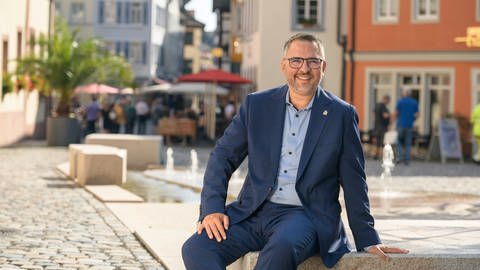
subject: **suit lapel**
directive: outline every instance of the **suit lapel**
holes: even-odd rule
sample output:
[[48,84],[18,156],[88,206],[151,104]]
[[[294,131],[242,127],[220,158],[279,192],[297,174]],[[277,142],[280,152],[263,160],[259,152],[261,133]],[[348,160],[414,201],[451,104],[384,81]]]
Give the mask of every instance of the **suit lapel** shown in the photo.
[[272,106],[270,112],[279,112],[277,113],[270,113],[271,117],[269,120],[270,123],[267,123],[266,127],[272,127],[269,133],[269,141],[271,146],[270,151],[270,158],[272,166],[272,171],[275,177],[277,176],[279,163],[281,153],[283,132],[284,126],[286,105],[285,100],[288,87],[289,86],[285,85],[273,93],[271,97],[272,99]]
[[300,159],[299,166],[297,173],[297,181],[299,180],[303,173],[316,145],[320,139],[320,136],[325,127],[328,120],[328,115],[329,111],[328,108],[331,100],[326,94],[324,90],[319,87],[318,90],[320,93],[314,97],[317,99],[314,102],[311,113],[308,128],[305,139]]

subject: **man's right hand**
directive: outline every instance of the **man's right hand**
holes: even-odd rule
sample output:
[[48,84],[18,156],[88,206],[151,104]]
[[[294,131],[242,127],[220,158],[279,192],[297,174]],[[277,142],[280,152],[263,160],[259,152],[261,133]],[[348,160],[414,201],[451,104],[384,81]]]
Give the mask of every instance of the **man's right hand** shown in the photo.
[[229,224],[229,220],[228,216],[222,213],[213,213],[204,217],[204,218],[197,226],[197,234],[201,234],[204,229],[210,239],[215,238],[219,242],[226,239],[226,230],[228,230]]

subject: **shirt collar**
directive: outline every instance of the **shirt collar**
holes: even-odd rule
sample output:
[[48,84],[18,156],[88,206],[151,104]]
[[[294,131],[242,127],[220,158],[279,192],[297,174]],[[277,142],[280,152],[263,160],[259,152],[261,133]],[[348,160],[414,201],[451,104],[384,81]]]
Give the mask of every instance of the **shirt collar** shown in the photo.
[[[311,110],[312,106],[313,108],[313,103],[316,97],[318,97],[320,93],[318,86],[317,89],[314,95],[307,106],[307,107],[298,111],[306,111]],[[289,94],[290,90],[288,89],[287,91],[285,100],[286,104],[292,106],[294,108],[295,108],[293,104],[290,101]]]

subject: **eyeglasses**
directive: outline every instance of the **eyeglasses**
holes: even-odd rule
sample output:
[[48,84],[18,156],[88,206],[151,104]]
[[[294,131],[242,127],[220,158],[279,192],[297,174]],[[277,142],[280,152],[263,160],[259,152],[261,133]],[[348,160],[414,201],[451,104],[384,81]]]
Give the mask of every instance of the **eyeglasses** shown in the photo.
[[312,69],[319,69],[321,66],[321,64],[324,60],[320,58],[307,58],[295,57],[287,58],[288,62],[289,60],[289,66],[294,69],[300,69],[305,61],[306,61],[308,67]]

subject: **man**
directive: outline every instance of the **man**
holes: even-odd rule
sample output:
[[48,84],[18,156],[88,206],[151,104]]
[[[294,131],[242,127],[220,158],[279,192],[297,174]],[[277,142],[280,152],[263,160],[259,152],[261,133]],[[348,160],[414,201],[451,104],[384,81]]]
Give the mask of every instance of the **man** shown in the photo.
[[[383,246],[374,227],[374,220],[370,214],[364,170],[364,162],[355,109],[318,86],[326,67],[323,46],[314,36],[307,34],[298,34],[291,37],[284,45],[284,56],[281,62],[281,68],[289,85],[248,95],[240,111],[218,141],[210,156],[205,174],[197,233],[187,240],[182,249],[184,262],[188,270],[206,269],[211,270],[222,269],[250,251],[261,251],[255,269],[293,270],[302,262],[311,256],[319,253],[326,265],[331,268],[350,248],[340,216],[339,191],[342,184],[350,223],[357,248],[388,258],[384,253],[408,251]],[[228,179],[248,154],[248,175],[236,201],[225,207]]]
[[135,106],[136,114],[138,118],[137,125],[137,133],[140,134],[146,134],[146,122],[148,117],[149,109],[148,105],[144,99],[142,99],[137,102]]
[[480,103],[478,103],[474,108],[471,115],[471,122],[473,126],[473,134],[476,138],[477,152],[472,155],[473,161],[478,164],[480,165]]
[[87,123],[85,134],[86,135],[97,132],[96,131],[96,121],[99,119],[101,110],[100,106],[97,101],[96,95],[92,95],[91,98],[91,102],[86,106],[85,111],[85,116]]
[[374,160],[379,159],[380,154],[382,151],[384,139],[385,134],[388,129],[390,122],[390,113],[387,107],[390,101],[390,95],[384,95],[381,101],[376,104],[374,111],[374,129],[376,141],[375,153],[374,154]]
[[397,102],[396,107],[396,111],[395,115],[397,120],[397,131],[398,135],[397,140],[397,163],[405,162],[403,163],[408,166],[411,158],[411,150],[413,135],[413,124],[418,116],[418,104],[416,100],[411,97],[411,91],[408,89],[404,89],[402,92],[402,98]]

